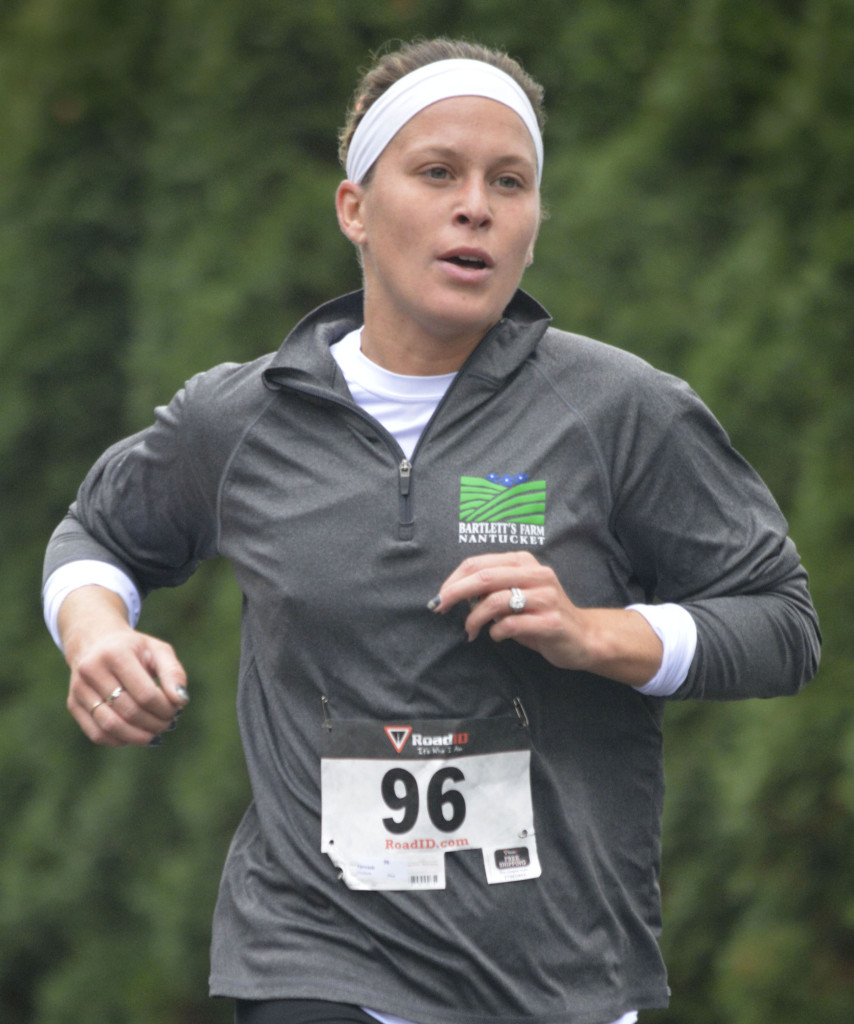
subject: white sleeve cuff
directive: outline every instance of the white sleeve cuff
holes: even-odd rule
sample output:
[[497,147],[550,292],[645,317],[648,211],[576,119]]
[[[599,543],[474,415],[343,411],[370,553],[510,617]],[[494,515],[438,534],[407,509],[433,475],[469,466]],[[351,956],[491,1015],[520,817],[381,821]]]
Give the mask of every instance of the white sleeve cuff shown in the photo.
[[119,595],[126,605],[131,626],[135,627],[139,619],[141,608],[141,598],[136,586],[124,572],[109,563],[86,559],[66,563],[51,574],[43,587],[43,605],[45,622],[56,645],[63,650],[58,631],[58,616],[61,604],[73,590],[89,585],[99,585]]
[[637,689],[645,695],[663,697],[669,696],[677,691],[686,678],[696,649],[697,639],[696,623],[690,613],[680,605],[667,603],[658,605],[635,604],[628,607],[643,616],[661,641],[663,648],[662,662],[658,671],[649,682]]

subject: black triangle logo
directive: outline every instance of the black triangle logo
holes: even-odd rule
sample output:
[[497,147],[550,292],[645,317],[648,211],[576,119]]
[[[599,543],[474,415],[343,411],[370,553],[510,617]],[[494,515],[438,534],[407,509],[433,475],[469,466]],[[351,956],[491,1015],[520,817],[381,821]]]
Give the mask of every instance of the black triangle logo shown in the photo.
[[401,753],[412,731],[412,726],[385,726],[384,728],[388,737],[398,754]]

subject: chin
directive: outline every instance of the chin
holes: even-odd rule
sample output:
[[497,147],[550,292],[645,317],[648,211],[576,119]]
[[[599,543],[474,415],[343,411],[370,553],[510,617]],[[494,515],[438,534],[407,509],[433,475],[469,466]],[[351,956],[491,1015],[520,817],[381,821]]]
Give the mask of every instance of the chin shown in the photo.
[[498,304],[494,301],[488,302],[463,296],[455,296],[443,302],[435,318],[436,324],[443,324],[443,333],[454,334],[469,334],[478,329],[483,335],[501,318],[509,300]]

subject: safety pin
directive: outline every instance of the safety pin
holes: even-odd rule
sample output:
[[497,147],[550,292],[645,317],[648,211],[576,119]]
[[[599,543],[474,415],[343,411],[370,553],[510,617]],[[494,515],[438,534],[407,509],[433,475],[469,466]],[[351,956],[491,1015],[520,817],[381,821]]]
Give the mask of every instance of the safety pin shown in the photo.
[[530,723],[528,717],[521,699],[518,696],[513,698],[513,706],[520,723],[523,728],[528,728]]

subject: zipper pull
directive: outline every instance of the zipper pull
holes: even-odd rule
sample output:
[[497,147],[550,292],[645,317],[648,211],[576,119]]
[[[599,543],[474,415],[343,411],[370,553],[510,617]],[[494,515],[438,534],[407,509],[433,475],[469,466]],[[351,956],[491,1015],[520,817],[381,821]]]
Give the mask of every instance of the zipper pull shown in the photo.
[[409,496],[410,488],[410,481],[412,466],[408,459],[404,458],[399,465],[399,486],[401,496],[405,498]]

